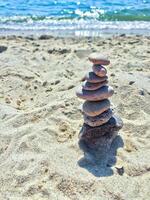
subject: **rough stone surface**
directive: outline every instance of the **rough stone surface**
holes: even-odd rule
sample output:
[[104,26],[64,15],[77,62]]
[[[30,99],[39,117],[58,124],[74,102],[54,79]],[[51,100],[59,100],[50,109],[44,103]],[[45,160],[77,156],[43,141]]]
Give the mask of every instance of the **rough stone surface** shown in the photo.
[[108,122],[100,126],[94,127],[92,127],[84,123],[80,132],[79,137],[81,139],[85,139],[83,140],[89,141],[94,140],[104,135],[106,135],[115,132],[119,131],[122,127],[123,126],[123,122],[122,122],[121,118],[115,115],[113,115]]
[[105,151],[107,147],[109,149],[111,145],[111,144],[115,138],[118,134],[118,132],[116,131],[114,132],[110,132],[105,135],[103,135],[97,138],[91,138],[90,140],[86,140],[82,138],[80,138],[78,143],[81,150],[83,150],[85,152],[90,152],[91,154],[91,151],[89,150],[94,149],[98,149],[96,150],[100,149],[104,151],[105,148]]
[[97,116],[93,117],[89,116],[85,114],[84,115],[84,123],[92,127],[100,126],[101,125],[107,122],[112,117],[113,113],[111,109],[109,109],[107,110],[101,114]]
[[91,71],[87,73],[85,77],[85,81],[86,80],[89,82],[93,83],[97,83],[102,82],[107,80],[109,78],[106,76],[100,77],[96,75],[93,71]]
[[101,54],[97,52],[96,52],[94,53],[93,53],[89,55],[89,59],[93,64],[108,65],[110,64],[110,62],[107,56]]
[[86,157],[91,158],[91,151],[88,150],[92,148],[98,150],[100,146],[102,151],[102,149],[107,149],[111,144],[113,140],[116,136],[118,132],[122,127],[123,123],[121,119],[115,115],[110,107],[110,101],[107,99],[112,96],[114,92],[113,88],[107,85],[108,84],[107,69],[102,65],[109,65],[110,63],[109,59],[105,56],[97,52],[92,54],[87,58],[93,63],[92,67],[93,71],[88,72],[82,80],[83,81],[82,86],[76,91],[76,95],[80,98],[86,100],[80,108],[83,114],[84,119],[84,123],[80,132],[79,137],[79,147],[83,150],[85,154],[88,153]]
[[92,67],[93,71],[97,76],[102,77],[106,76],[107,72],[107,71],[103,66],[99,65],[93,65]]
[[82,87],[81,87],[76,91],[76,95],[80,98],[88,101],[99,101],[105,99],[107,99],[113,95],[114,91],[112,87],[108,86],[104,86],[100,88],[99,89],[94,91],[90,91],[82,89]]
[[87,81],[84,81],[82,85],[82,88],[85,90],[96,90],[108,84],[108,81],[107,80],[99,83],[91,83]]
[[87,101],[84,102],[81,108],[81,111],[87,115],[90,116],[94,116],[92,117],[99,115],[110,108],[110,101],[107,99],[105,99],[105,100],[93,102]]

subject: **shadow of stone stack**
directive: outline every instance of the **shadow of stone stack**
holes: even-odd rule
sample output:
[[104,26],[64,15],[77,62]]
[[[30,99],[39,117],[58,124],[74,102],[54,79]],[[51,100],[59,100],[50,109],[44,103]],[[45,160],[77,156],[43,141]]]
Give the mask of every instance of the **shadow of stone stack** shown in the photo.
[[108,85],[107,69],[102,65],[109,65],[110,63],[107,57],[98,53],[93,53],[89,56],[89,60],[93,63],[92,71],[88,72],[84,78],[84,81],[81,87],[76,91],[76,95],[80,98],[86,100],[81,107],[81,111],[83,114],[84,119],[84,123],[80,132],[79,137],[79,145],[82,150],[83,145],[84,143],[84,151],[85,147],[89,149],[90,148],[94,149],[105,146],[110,147],[113,140],[116,136],[118,132],[122,127],[123,123],[121,119],[113,113],[109,99],[113,95],[114,91],[112,87]]

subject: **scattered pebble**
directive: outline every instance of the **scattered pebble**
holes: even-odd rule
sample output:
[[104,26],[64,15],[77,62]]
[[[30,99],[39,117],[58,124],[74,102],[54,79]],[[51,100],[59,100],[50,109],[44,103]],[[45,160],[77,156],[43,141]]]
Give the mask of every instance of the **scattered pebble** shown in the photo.
[[40,76],[41,75],[37,72],[35,72],[35,76],[36,74],[39,78]]
[[75,87],[75,85],[70,85],[69,87],[68,85],[68,90],[69,90]]
[[140,95],[144,96],[145,94],[144,90],[142,88],[139,92]]
[[51,82],[51,85],[56,85],[60,83],[60,80],[55,80],[57,81]]
[[39,38],[39,40],[47,40],[53,38],[53,36],[47,35],[41,35]]
[[64,48],[60,49],[62,48],[57,49],[53,48],[54,49],[49,49],[47,52],[50,54],[56,53],[59,54],[64,54],[72,52],[71,51],[71,49]]
[[7,50],[7,47],[5,46],[0,46],[0,53],[1,53]]
[[134,81],[130,81],[129,84],[130,85],[134,84],[136,82]]
[[35,86],[34,85],[34,89],[37,89],[39,87]]
[[113,73],[111,73],[110,76],[114,77],[116,75]]
[[60,80],[56,80],[54,83],[54,85],[56,85],[60,83]]
[[32,42],[32,45],[38,47],[41,45],[34,42]]
[[69,107],[67,106],[71,105],[67,102],[65,104],[65,106]]
[[122,176],[124,173],[124,167],[122,166],[117,166],[114,168],[116,168],[119,175]]
[[44,81],[42,85],[42,86],[46,86],[47,85],[47,81]]
[[143,71],[143,68],[137,68],[136,71]]
[[39,51],[39,48],[36,48],[32,51],[34,52]]
[[25,38],[32,41],[36,39],[35,38],[31,36],[29,36],[25,37]]

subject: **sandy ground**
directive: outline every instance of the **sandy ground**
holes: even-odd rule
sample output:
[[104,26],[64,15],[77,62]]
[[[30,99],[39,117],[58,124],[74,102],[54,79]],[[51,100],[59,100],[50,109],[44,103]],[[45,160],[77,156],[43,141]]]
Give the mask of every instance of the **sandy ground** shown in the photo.
[[[20,37],[10,36],[9,38],[3,37],[0,38],[0,199],[4,200],[8,199],[21,200],[41,200],[45,199],[56,200],[148,200],[150,196],[150,96],[150,37],[138,36],[129,37],[125,36],[105,38],[67,38],[63,38],[43,37],[35,39],[31,37],[22,38]],[[78,109],[82,101],[75,96],[76,87],[80,85],[82,76],[92,67],[87,58],[88,54],[93,51],[108,52],[111,61],[111,65],[107,67],[109,75],[109,84],[114,87],[115,93],[111,99],[116,111],[120,115],[124,122],[124,126],[113,143],[109,152],[103,154],[100,159],[98,164],[92,164],[83,160],[83,153],[78,146],[78,134],[83,122],[82,116]]]

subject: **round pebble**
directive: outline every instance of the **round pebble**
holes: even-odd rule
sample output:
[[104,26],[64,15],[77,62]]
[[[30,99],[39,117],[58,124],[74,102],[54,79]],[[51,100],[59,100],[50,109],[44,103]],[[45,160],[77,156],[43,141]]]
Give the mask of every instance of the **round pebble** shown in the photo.
[[86,80],[89,82],[93,83],[97,83],[102,82],[108,79],[108,77],[106,76],[100,77],[96,75],[93,71],[89,72],[88,72],[85,77],[85,81]]
[[76,95],[80,98],[88,101],[99,101],[105,99],[107,99],[113,95],[114,91],[112,87],[108,86],[104,86],[94,91],[90,91],[82,89],[82,87],[80,88],[76,91]]
[[105,100],[93,102],[89,101],[85,101],[82,106],[81,109],[82,112],[89,116],[95,116],[99,115],[104,112],[110,108],[110,101],[107,99],[105,99]]
[[103,66],[99,65],[93,65],[92,68],[95,74],[100,77],[105,77],[107,73],[107,71]]
[[84,81],[82,85],[82,88],[85,90],[96,90],[108,84],[108,81],[107,80],[99,83],[91,83],[87,81]]
[[88,126],[94,127],[99,126],[105,123],[112,117],[113,113],[111,109],[109,109],[99,115],[92,117],[85,114],[84,115],[84,123],[90,125]]
[[89,58],[89,59],[93,64],[108,65],[110,64],[110,62],[107,56],[104,55],[96,52],[91,54],[90,54],[88,58]]

